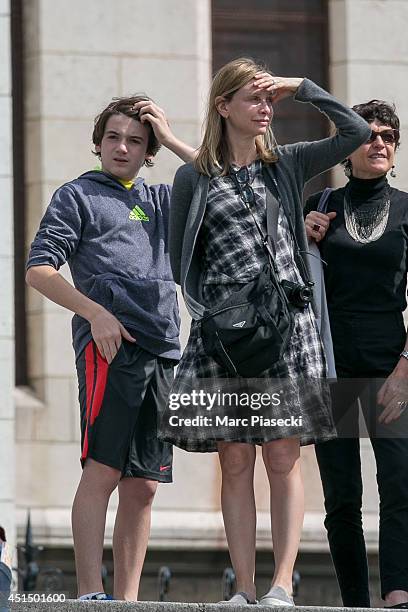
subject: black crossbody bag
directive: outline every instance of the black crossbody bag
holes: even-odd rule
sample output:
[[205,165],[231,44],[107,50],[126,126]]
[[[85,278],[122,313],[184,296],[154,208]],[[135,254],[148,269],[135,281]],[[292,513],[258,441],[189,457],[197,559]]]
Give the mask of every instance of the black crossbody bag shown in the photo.
[[[286,293],[278,279],[273,246],[270,236],[264,234],[248,204],[242,196],[241,186],[235,178],[242,200],[252,216],[268,257],[268,261],[258,278],[246,284],[239,290],[233,293],[219,306],[205,312],[201,322],[201,336],[205,352],[232,375],[251,378],[256,377],[281,359],[291,336],[293,329],[293,312]],[[267,203],[267,214],[275,216],[273,222],[277,227],[279,204],[273,210]]]

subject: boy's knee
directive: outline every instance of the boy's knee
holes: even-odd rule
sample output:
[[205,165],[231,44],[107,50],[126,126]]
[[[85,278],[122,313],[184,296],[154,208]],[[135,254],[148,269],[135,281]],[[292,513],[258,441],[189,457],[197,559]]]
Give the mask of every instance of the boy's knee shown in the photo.
[[152,503],[157,489],[158,484],[157,481],[142,479],[141,485],[139,489],[140,501],[143,505],[148,505]]
[[102,490],[105,492],[112,492],[117,486],[122,475],[120,470],[116,469],[92,459],[88,458],[84,466],[81,482],[85,482],[88,490]]
[[148,506],[152,504],[159,482],[147,479],[126,477],[119,484],[119,495],[121,500],[127,502],[140,506]]

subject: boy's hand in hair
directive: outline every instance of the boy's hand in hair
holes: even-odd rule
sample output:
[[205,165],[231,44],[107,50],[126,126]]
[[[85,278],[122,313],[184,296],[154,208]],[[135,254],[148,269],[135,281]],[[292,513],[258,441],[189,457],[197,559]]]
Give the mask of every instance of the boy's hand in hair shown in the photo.
[[135,103],[134,108],[135,110],[139,110],[139,118],[142,123],[149,122],[158,141],[166,147],[166,143],[174,137],[169,126],[164,110],[150,100],[146,100]]

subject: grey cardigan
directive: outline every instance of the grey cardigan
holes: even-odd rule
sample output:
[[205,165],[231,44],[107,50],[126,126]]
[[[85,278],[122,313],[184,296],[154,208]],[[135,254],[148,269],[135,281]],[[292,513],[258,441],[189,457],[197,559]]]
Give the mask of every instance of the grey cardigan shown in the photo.
[[[300,250],[305,253],[308,249],[302,210],[302,193],[305,183],[315,176],[325,171],[343,160],[369,137],[370,129],[366,121],[325,91],[308,79],[304,79],[293,98],[300,102],[311,103],[333,121],[337,129],[336,135],[318,141],[296,143],[277,147],[278,162],[266,166],[267,176],[276,179],[285,210],[289,212]],[[196,249],[197,239],[205,212],[209,182],[210,178],[197,172],[191,162],[180,167],[175,176],[171,198],[169,230],[169,252],[174,279],[181,287],[188,311],[193,319],[201,319],[205,310],[202,298],[202,273],[199,256]],[[267,234],[271,234],[270,227]]]

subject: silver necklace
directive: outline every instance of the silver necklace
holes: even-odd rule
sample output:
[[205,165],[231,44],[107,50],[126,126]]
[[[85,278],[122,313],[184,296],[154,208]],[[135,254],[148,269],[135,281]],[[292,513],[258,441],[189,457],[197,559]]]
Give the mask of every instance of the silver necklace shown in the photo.
[[388,221],[390,206],[390,194],[388,185],[386,185],[384,196],[380,204],[374,205],[355,207],[347,196],[347,188],[344,194],[344,207],[345,225],[348,233],[355,241],[365,244],[378,240],[383,235]]

